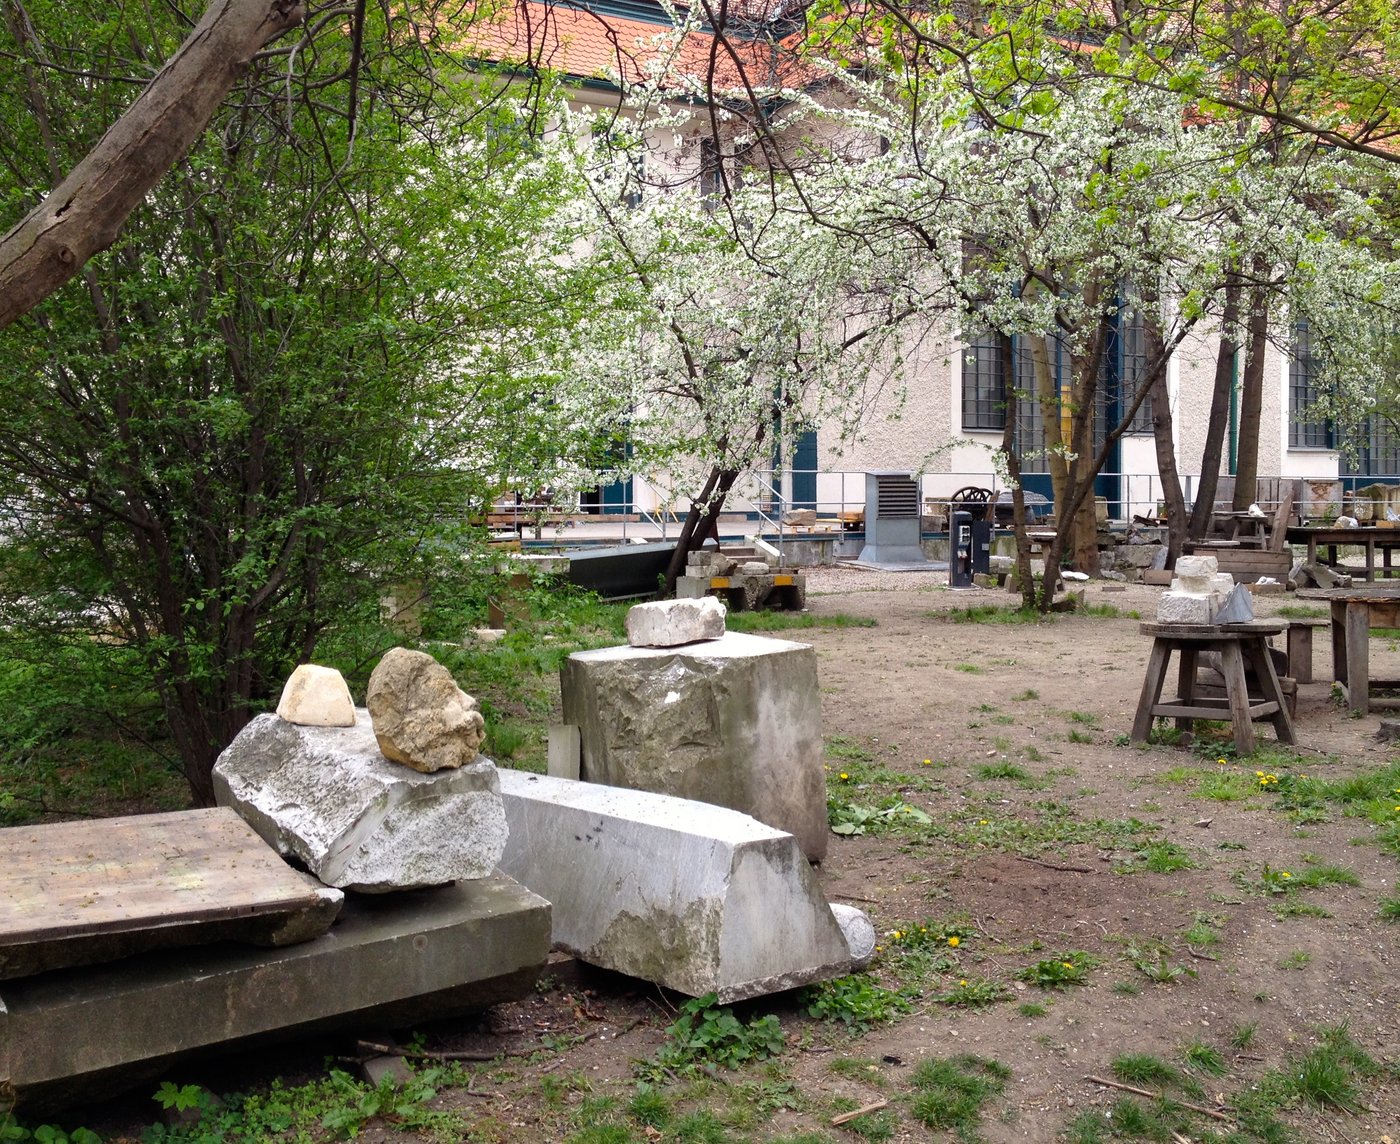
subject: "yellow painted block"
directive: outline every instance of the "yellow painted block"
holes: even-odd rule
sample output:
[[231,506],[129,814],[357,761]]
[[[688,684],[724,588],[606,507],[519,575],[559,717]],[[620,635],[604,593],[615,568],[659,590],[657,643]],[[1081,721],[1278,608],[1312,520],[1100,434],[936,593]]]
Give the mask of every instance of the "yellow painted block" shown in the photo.
[[789,575],[778,575],[774,577],[774,586],[792,586],[794,582],[793,577]]
[[730,587],[730,580],[726,577],[715,577],[711,579],[710,586],[713,589],[726,589]]

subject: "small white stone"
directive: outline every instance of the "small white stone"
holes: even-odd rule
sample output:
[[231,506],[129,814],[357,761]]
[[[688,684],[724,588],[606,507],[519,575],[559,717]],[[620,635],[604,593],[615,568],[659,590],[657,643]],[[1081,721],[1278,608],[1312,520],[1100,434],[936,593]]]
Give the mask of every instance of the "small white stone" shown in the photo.
[[1218,559],[1212,555],[1183,555],[1176,560],[1175,571],[1177,576],[1185,579],[1196,578],[1208,578],[1215,575],[1218,570]]
[[333,668],[311,664],[304,664],[297,667],[286,682],[276,712],[286,722],[304,726],[345,727],[354,726],[356,721],[355,711],[348,687],[340,672]]

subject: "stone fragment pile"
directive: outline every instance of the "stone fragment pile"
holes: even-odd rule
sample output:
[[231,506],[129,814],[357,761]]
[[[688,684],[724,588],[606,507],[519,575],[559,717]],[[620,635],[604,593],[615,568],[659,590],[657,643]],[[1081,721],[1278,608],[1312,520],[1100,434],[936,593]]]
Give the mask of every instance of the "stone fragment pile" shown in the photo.
[[506,822],[494,763],[478,757],[486,730],[476,700],[462,691],[446,668],[425,653],[397,647],[385,655],[369,679],[365,710],[344,712],[349,697],[339,673],[308,665],[298,668],[286,685],[279,714],[257,716],[222,754],[213,772],[217,802],[234,808],[278,852],[300,864],[329,886],[377,894],[487,877],[498,863],[506,840]]

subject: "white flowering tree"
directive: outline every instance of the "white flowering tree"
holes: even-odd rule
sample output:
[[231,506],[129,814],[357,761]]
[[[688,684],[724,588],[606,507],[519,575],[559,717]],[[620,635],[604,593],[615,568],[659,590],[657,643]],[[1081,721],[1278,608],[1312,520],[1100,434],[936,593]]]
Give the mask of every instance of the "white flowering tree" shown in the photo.
[[[703,179],[681,153],[700,147],[698,130],[726,154],[747,145],[742,126],[727,122],[716,137],[711,113],[674,112],[676,92],[660,86],[641,92],[627,117],[612,120],[609,133],[577,132],[591,140],[583,165],[594,222],[593,255],[614,272],[589,321],[593,336],[574,368],[581,378],[601,381],[618,427],[625,430],[631,451],[626,465],[690,506],[666,580],[669,591],[691,551],[704,541],[740,476],[788,455],[796,435],[819,424],[851,435],[877,399],[899,404],[904,323],[919,311],[911,266],[890,257],[898,249],[865,240],[850,224],[868,210],[870,168],[848,163],[808,164],[800,182],[761,159],[741,170],[732,163]],[[673,164],[638,188],[635,156],[643,135],[675,132]]]

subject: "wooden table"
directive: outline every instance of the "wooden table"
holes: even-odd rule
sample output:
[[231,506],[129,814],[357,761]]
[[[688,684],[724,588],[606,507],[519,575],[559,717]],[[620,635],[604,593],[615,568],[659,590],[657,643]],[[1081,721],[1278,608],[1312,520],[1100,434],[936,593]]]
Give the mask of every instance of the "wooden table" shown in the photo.
[[1372,625],[1380,627],[1400,627],[1400,581],[1391,583],[1359,585],[1347,588],[1302,589],[1297,592],[1298,598],[1326,601],[1330,609],[1333,662],[1333,677],[1344,689],[1350,709],[1365,715],[1372,707],[1400,708],[1400,698],[1372,696],[1373,691],[1400,688],[1400,680],[1370,678],[1369,670],[1369,633]]
[[[1225,625],[1196,625],[1143,622],[1139,631],[1154,639],[1131,735],[1132,742],[1147,742],[1156,716],[1174,718],[1179,729],[1189,732],[1195,719],[1231,719],[1236,750],[1241,755],[1252,753],[1257,745],[1252,720],[1269,718],[1280,742],[1292,744],[1297,741],[1269,651],[1266,638],[1283,633],[1288,625],[1281,621],[1254,620],[1248,623]],[[1226,692],[1224,700],[1197,695],[1197,661],[1202,651],[1219,651]],[[1172,651],[1178,652],[1178,696],[1164,701],[1161,697]],[[1253,667],[1262,697],[1251,699],[1246,678],[1246,661]]]
[[[1365,556],[1365,580],[1372,583],[1379,575],[1383,577],[1400,576],[1400,567],[1393,566],[1392,554],[1400,545],[1400,529],[1371,526],[1347,528],[1305,526],[1287,528],[1286,537],[1289,544],[1305,544],[1307,548],[1307,563],[1317,564],[1317,551],[1320,546],[1328,550],[1327,564],[1334,567],[1338,565],[1337,549],[1343,546],[1361,547]],[[1376,569],[1376,556],[1378,549],[1382,558],[1382,568]]]

